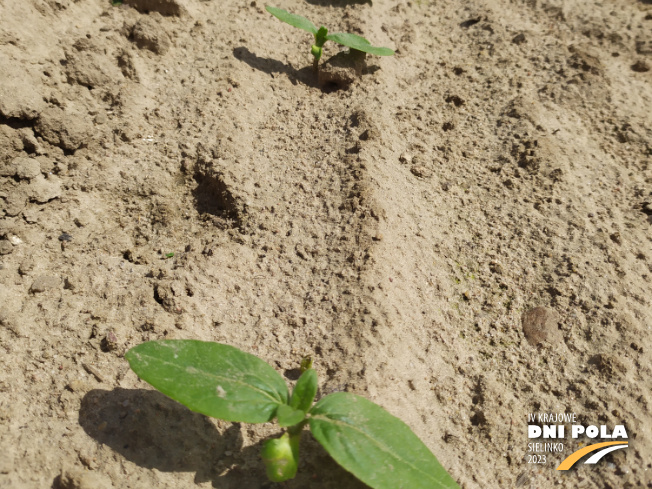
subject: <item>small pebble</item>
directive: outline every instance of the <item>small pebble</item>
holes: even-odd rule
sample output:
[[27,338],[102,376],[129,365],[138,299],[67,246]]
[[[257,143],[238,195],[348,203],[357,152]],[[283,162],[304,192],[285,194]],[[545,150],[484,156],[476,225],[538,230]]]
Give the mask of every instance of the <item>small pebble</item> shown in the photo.
[[30,158],[22,157],[18,157],[11,162],[15,169],[15,175],[20,179],[32,179],[36,177],[41,174],[41,169],[40,164],[37,160]]
[[40,175],[32,180],[28,188],[31,198],[38,203],[43,204],[60,196],[62,192],[61,184],[58,178],[54,177],[46,179],[41,175]]
[[111,489],[113,486],[109,478],[105,475],[97,472],[76,468],[72,468],[63,470],[59,478],[59,482],[58,486],[62,489]]
[[153,12],[157,12],[165,16],[181,16],[187,12],[183,4],[186,3],[179,0],[125,0],[125,4],[130,6],[142,12],[148,13]]
[[82,380],[78,379],[72,379],[66,386],[70,391],[75,392],[84,392],[90,389],[87,383]]
[[25,208],[28,197],[27,193],[21,189],[17,189],[9,193],[5,200],[4,211],[7,216],[12,217],[19,215],[23,210]]
[[57,277],[49,276],[39,276],[35,278],[35,279],[30,288],[30,292],[35,293],[39,293],[44,292],[50,289],[56,288],[60,285],[60,281]]
[[170,38],[162,26],[151,18],[146,16],[139,20],[134,27],[130,37],[140,49],[146,49],[160,55],[164,54],[170,49],[171,43]]
[[12,244],[7,240],[4,240],[0,241],[0,255],[6,255],[12,253],[14,248]]
[[410,170],[413,175],[420,178],[426,178],[430,177],[432,173],[426,167],[419,165],[413,165]]
[[412,162],[412,156],[408,153],[402,153],[399,158],[399,162],[403,164],[408,164]]
[[531,345],[536,346],[547,344],[551,346],[557,346],[563,343],[563,337],[558,327],[559,315],[554,309],[543,307],[536,307],[524,313],[522,319],[522,325],[524,334],[527,340]]
[[104,337],[101,342],[101,347],[102,351],[107,352],[115,350],[118,346],[118,341],[117,337],[113,331],[109,330]]

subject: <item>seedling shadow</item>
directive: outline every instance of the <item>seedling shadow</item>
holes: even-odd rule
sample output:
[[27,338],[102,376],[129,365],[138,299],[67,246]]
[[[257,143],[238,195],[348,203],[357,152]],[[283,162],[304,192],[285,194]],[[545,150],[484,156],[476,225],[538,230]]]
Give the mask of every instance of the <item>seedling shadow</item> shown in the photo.
[[240,423],[227,423],[228,427],[221,433],[210,418],[191,411],[180,404],[153,390],[117,388],[111,391],[96,389],[87,393],[82,400],[79,416],[79,423],[86,433],[98,442],[108,446],[128,460],[141,467],[166,472],[195,472],[195,483],[212,482],[213,487],[221,489],[239,489],[243,487],[298,489],[308,487],[319,489],[364,489],[368,487],[337,465],[323,449],[308,433],[304,434],[302,442],[302,462],[296,479],[280,484],[273,484],[267,478],[263,464],[259,456],[261,444],[244,447]]
[[[208,417],[189,410],[180,404],[155,391],[139,389],[124,389],[118,388],[112,391],[93,390],[86,394],[82,400],[79,416],[79,423],[89,436],[110,447],[128,460],[142,467],[150,469],[155,468],[163,472],[196,472],[196,481],[206,481],[220,479],[219,473],[232,462],[234,454],[241,455],[243,441],[239,424],[233,424],[221,434]],[[267,479],[262,470],[251,479],[252,488],[265,483]],[[218,487],[236,487],[241,481],[219,481]]]
[[250,51],[245,47],[240,46],[233,49],[233,54],[235,58],[244,62],[256,70],[262,71],[271,75],[275,73],[280,73],[286,75],[289,79],[295,85],[299,83],[315,88],[320,88],[316,75],[311,66],[307,66],[298,70],[280,61],[273,59],[260,57]]

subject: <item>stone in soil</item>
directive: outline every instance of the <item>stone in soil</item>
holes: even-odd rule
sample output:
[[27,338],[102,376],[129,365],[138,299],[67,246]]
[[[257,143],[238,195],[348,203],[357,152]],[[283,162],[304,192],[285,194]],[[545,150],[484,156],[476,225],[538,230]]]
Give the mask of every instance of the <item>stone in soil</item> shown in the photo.
[[31,182],[28,188],[31,199],[40,204],[46,203],[60,196],[62,191],[60,182],[58,178],[54,177],[46,179],[41,175],[40,175]]
[[35,293],[40,293],[52,289],[59,287],[61,281],[56,277],[43,275],[36,277],[30,288],[30,292]]
[[31,158],[21,157],[13,159],[12,164],[15,170],[15,176],[21,179],[32,179],[36,177],[41,174],[41,170],[40,163],[36,160]]
[[522,325],[524,334],[528,342],[534,346],[546,345],[551,346],[557,346],[563,343],[563,338],[561,333],[558,328],[559,314],[553,309],[542,307],[537,307],[524,312],[522,319]]
[[0,240],[0,255],[6,255],[12,253],[13,249],[13,245],[10,242],[6,240],[2,240],[1,242]]
[[24,209],[28,200],[28,196],[24,189],[20,188],[9,193],[5,200],[5,215],[12,217],[19,215]]
[[124,3],[131,6],[144,13],[157,12],[163,15],[174,16],[181,16],[187,11],[180,0],[128,0]]
[[107,476],[99,473],[78,468],[72,468],[61,471],[62,472],[58,479],[58,486],[62,489],[111,489],[113,486]]
[[90,137],[90,131],[93,126],[92,122],[86,116],[71,110],[66,110],[56,107],[50,107],[42,112],[35,127],[36,132],[45,140],[53,145],[58,146],[65,150],[74,151],[87,142]]
[[157,54],[162,55],[166,53],[169,49],[171,44],[169,37],[161,25],[152,19],[145,17],[136,22],[131,34],[131,38],[140,49],[147,49]]

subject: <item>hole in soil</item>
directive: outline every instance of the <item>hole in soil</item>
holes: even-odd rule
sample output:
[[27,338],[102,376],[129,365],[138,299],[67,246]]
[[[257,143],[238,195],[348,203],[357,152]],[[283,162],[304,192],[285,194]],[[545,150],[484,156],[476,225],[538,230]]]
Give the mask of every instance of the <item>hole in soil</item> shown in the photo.
[[163,301],[164,302],[159,293],[158,286],[155,286],[153,291],[153,295],[154,299],[158,304],[163,305]]
[[200,214],[208,214],[219,218],[225,221],[228,227],[236,228],[240,226],[242,221],[236,200],[229,190],[226,184],[218,177],[197,173],[194,178],[198,185],[193,192],[195,200],[195,207]]
[[6,125],[14,129],[20,129],[29,127],[32,128],[36,122],[33,120],[26,120],[21,118],[13,117],[6,117],[0,113],[0,125]]
[[471,420],[472,425],[477,426],[485,425],[487,421],[485,416],[483,412],[479,411],[474,413],[470,420]]
[[445,99],[447,103],[452,103],[456,106],[454,107],[459,107],[465,104],[465,100],[460,97],[456,95],[452,95],[450,96],[449,96]]
[[289,369],[284,371],[284,374],[287,379],[295,381],[298,380],[301,375],[301,371],[298,367],[293,369]]
[[468,28],[480,22],[483,19],[480,17],[476,17],[478,18],[473,18],[460,23],[460,27],[464,28]]
[[329,81],[322,84],[321,88],[323,93],[329,94],[336,92],[340,90],[347,90],[349,85],[335,81]]

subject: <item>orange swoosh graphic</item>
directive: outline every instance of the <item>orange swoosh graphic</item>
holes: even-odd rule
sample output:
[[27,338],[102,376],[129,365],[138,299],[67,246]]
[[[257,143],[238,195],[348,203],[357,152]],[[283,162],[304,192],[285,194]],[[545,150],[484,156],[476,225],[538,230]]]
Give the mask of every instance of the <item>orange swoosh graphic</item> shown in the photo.
[[616,445],[627,445],[629,442],[616,441],[611,442],[604,442],[591,445],[585,447],[573,453],[569,456],[558,466],[556,470],[567,470],[571,468],[577,461],[587,454],[605,447]]

